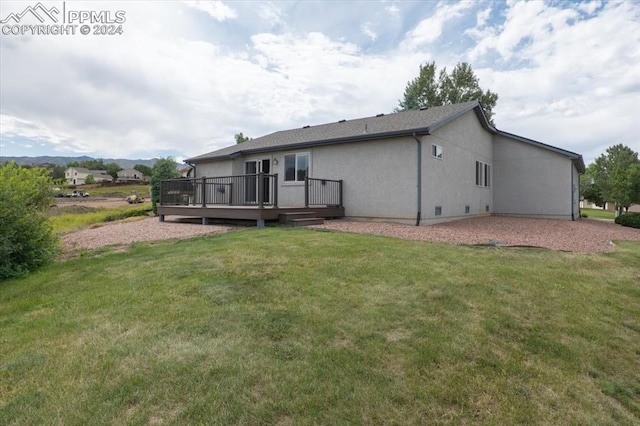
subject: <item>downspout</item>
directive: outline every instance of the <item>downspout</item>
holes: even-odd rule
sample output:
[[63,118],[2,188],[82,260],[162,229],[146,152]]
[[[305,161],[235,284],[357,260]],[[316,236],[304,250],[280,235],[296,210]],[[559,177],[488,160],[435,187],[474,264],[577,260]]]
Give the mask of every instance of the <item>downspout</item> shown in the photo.
[[417,137],[416,132],[413,132],[413,137],[417,143],[417,203],[416,222],[416,226],[420,226],[421,216],[422,180],[422,141]]
[[575,214],[574,209],[575,205],[575,201],[574,180],[574,176],[573,172],[575,165],[574,167],[573,161],[570,161],[571,169],[571,213],[572,221],[575,221]]
[[192,170],[193,172],[193,176],[191,177],[195,178],[196,176],[196,166],[192,163],[188,161],[183,161],[187,164],[193,168],[188,172],[186,177],[190,177],[189,176]]

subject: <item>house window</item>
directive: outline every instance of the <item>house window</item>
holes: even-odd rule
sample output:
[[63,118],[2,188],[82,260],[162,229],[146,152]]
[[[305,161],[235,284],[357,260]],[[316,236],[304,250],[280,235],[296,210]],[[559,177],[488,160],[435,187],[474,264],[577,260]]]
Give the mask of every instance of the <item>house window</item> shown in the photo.
[[309,153],[297,153],[295,154],[290,154],[284,155],[285,182],[300,182],[305,180],[308,175],[309,163]]
[[483,187],[491,187],[491,165],[487,164],[480,161],[475,161],[475,185]]
[[443,150],[442,146],[434,144],[432,144],[432,155],[434,158],[443,159]]
[[490,172],[491,166],[487,164],[484,164],[484,185],[485,187],[489,187],[491,186],[490,183],[491,178],[490,177]]

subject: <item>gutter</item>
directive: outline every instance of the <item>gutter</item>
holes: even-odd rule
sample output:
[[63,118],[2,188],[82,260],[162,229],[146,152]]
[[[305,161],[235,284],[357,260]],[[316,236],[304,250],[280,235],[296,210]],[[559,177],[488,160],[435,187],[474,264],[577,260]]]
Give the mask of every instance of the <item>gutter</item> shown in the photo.
[[[184,163],[188,164],[191,168],[192,166],[193,176],[191,177],[195,178],[196,176],[196,165],[192,163],[188,160],[184,160]],[[190,170],[187,174],[187,177],[189,177],[189,175],[191,172]]]

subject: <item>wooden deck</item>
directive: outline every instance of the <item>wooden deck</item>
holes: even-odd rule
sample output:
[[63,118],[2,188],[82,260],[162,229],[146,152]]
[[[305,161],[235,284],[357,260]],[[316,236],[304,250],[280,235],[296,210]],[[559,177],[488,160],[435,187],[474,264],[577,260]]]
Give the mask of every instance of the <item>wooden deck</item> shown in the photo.
[[291,207],[274,207],[266,206],[262,208],[255,206],[222,206],[218,205],[204,206],[168,206],[158,205],[158,212],[161,222],[164,218],[171,215],[202,218],[202,224],[207,224],[209,219],[228,220],[255,220],[258,226],[263,226],[266,221],[279,221],[280,215],[288,213],[313,212],[315,217],[324,218],[336,218],[343,217],[345,213],[344,207],[338,206]]
[[[304,213],[307,221],[344,217],[345,211],[342,201],[342,181],[305,177],[304,186],[304,197],[299,206],[278,206],[278,175],[259,173],[245,175],[195,178],[169,179],[161,181],[160,201],[157,210],[161,222],[169,215],[201,218],[203,224],[207,224],[209,219],[226,220],[255,220],[258,226],[264,226],[266,221],[280,221],[289,222],[287,214],[294,218],[296,213]],[[291,221],[302,224],[305,220],[299,218]]]

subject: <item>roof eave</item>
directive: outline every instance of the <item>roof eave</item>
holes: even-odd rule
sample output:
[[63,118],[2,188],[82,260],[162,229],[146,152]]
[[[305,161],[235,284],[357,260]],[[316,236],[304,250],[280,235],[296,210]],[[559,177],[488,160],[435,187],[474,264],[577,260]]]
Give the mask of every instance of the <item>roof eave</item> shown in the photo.
[[369,140],[374,140],[387,139],[395,137],[410,136],[414,134],[421,135],[426,135],[431,134],[431,127],[422,127],[424,128],[369,134],[368,133],[360,135],[347,137],[322,140],[317,140],[292,144],[272,146],[235,151],[233,153],[221,155],[187,159],[186,162],[193,163],[209,161],[220,161],[234,159],[239,157],[257,153],[273,152],[277,151],[292,150],[317,146],[321,146],[339,144]]

